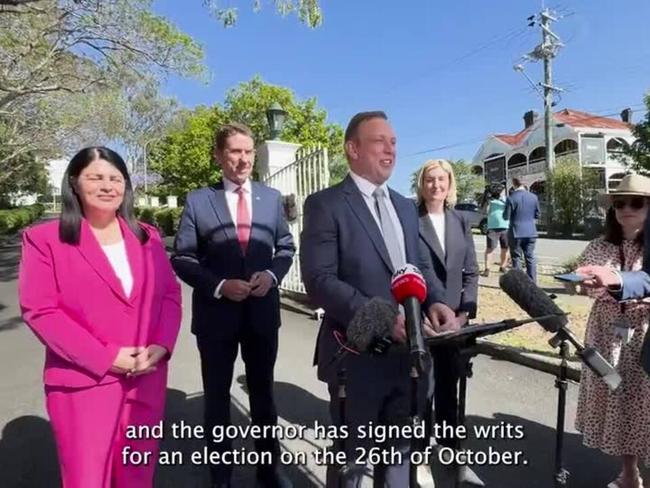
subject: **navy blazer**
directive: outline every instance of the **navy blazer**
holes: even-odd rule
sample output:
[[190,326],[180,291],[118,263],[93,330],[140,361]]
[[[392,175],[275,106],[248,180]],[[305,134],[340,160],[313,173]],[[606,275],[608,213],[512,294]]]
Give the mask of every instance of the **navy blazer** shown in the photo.
[[265,297],[250,297],[241,302],[235,302],[223,297],[217,300],[214,296],[217,285],[224,279],[236,279],[249,280],[254,272],[271,269],[280,284],[291,266],[295,249],[293,239],[284,216],[280,192],[257,182],[252,182],[252,226],[248,247],[244,256],[237,238],[236,230],[227,205],[223,183],[219,182],[215,185],[188,193],[175,241],[172,265],[180,278],[193,288],[192,313],[192,332],[198,335],[229,336],[236,334],[242,321],[253,327],[280,327],[279,293],[277,288],[272,288]]
[[515,238],[537,238],[536,218],[538,220],[540,213],[539,202],[538,197],[533,193],[522,189],[513,191],[506,201],[506,205],[503,214],[503,218],[510,221],[510,230]]
[[[422,204],[419,208],[419,228],[420,244],[430,256],[434,271],[434,275],[441,280],[441,284],[445,289],[444,302],[451,308],[457,312],[464,311],[468,313],[470,319],[476,318],[479,272],[474,243],[470,225],[460,212],[452,209],[445,210],[445,236],[438,236],[425,208]],[[443,251],[441,244],[444,238],[446,253]]]
[[[324,309],[325,314],[319,333],[316,358],[319,365],[319,377],[324,380],[325,372],[322,367],[327,364],[338,348],[333,336],[333,330],[344,331],[358,309],[372,297],[381,297],[394,303],[390,288],[391,278],[394,271],[380,230],[355,183],[349,175],[341,183],[311,195],[306,200],[304,206],[303,230],[301,236],[300,262],[303,280],[308,294],[313,304]],[[429,258],[421,252],[418,241],[418,218],[414,202],[389,189],[391,201],[400,220],[403,230],[407,262],[418,266],[424,275],[428,286],[428,295],[426,305],[443,301],[444,292],[439,281],[433,276]]]

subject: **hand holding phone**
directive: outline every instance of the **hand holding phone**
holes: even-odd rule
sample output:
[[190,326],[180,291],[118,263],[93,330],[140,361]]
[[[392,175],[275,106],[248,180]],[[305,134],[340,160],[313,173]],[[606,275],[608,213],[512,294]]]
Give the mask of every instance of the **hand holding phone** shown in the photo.
[[589,276],[577,274],[578,273],[568,273],[564,274],[554,275],[555,279],[563,282],[572,283],[580,283],[590,278]]

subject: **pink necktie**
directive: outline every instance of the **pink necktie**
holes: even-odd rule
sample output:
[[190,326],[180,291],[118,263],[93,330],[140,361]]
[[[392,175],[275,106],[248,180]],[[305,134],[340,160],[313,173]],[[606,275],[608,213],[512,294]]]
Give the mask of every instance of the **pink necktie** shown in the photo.
[[243,187],[238,187],[236,191],[238,195],[237,214],[236,228],[238,240],[242,250],[242,253],[245,254],[250,236],[251,228],[251,221],[250,214],[245,196],[245,191]]

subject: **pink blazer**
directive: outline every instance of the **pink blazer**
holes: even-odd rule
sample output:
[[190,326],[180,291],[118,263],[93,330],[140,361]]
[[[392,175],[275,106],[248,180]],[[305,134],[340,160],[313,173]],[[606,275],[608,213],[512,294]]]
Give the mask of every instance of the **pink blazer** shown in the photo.
[[23,244],[19,275],[19,296],[24,320],[46,346],[44,381],[46,385],[72,387],[85,387],[127,380],[135,389],[164,388],[166,380],[166,360],[154,373],[135,378],[127,379],[109,371],[120,347],[160,344],[172,352],[181,323],[181,292],[158,233],[152,226],[143,225],[150,238],[144,246],[120,218],[120,224],[133,277],[132,296],[126,297],[118,278],[85,219],[82,219],[80,243],[76,246],[63,243],[58,239],[59,221],[55,220],[34,226],[23,233]]

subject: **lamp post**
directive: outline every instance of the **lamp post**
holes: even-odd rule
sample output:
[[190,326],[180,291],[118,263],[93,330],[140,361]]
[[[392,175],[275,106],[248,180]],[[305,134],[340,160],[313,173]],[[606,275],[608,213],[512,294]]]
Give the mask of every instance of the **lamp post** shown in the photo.
[[267,119],[270,131],[270,137],[272,141],[278,138],[284,126],[285,121],[287,113],[281,106],[278,102],[274,102],[271,106],[266,112]]
[[144,173],[144,188],[145,198],[147,198],[147,203],[148,201],[148,155],[147,148],[150,143],[159,141],[162,138],[158,137],[157,138],[153,138],[146,141],[143,146],[143,161],[144,169],[143,167]]

